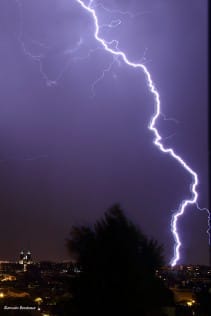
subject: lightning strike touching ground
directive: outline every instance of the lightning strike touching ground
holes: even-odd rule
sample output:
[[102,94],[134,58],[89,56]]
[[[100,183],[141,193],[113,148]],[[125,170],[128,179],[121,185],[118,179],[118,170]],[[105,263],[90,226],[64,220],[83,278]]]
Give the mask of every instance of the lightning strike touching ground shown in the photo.
[[198,199],[198,194],[197,190],[198,182],[198,176],[196,172],[175,152],[173,148],[165,148],[162,142],[162,138],[156,126],[156,123],[161,114],[161,107],[160,96],[152,80],[151,75],[145,65],[141,63],[136,63],[129,60],[124,52],[118,49],[118,41],[116,40],[109,42],[103,39],[100,35],[100,26],[96,10],[94,6],[92,6],[93,2],[91,0],[87,6],[84,1],[80,0],[74,0],[89,14],[90,14],[93,20],[95,28],[94,32],[94,36],[96,40],[106,51],[112,55],[122,59],[124,63],[130,67],[137,68],[144,72],[149,90],[153,96],[154,100],[154,112],[148,125],[148,129],[152,132],[154,136],[153,143],[157,146],[160,151],[171,156],[175,160],[188,172],[192,179],[190,187],[191,197],[188,199],[182,201],[179,206],[178,210],[173,213],[171,224],[171,230],[175,241],[173,258],[171,260],[171,266],[175,266],[180,259],[180,252],[181,242],[177,226],[179,218],[183,215],[187,207],[192,204],[196,204],[197,209],[198,207],[197,201]]

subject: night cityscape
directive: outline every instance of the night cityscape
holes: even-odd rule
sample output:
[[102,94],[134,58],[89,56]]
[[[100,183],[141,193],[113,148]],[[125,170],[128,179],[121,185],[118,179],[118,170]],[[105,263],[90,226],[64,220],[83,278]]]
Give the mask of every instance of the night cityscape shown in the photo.
[[[25,252],[21,251],[18,260],[14,262],[4,261],[0,261],[0,301],[1,315],[17,315],[21,311],[26,313],[26,315],[40,315],[44,316],[69,315],[68,310],[65,312],[66,307],[65,302],[72,299],[70,288],[73,281],[82,272],[76,261],[58,262],[45,261],[41,262],[34,262],[30,251]],[[189,265],[179,265],[173,268],[170,266],[164,266],[156,271],[156,277],[164,282],[167,288],[171,290],[174,296],[174,302],[169,306],[163,308],[164,313],[161,315],[176,315],[180,316],[205,315],[210,315],[211,307],[211,266]]]
[[139,315],[144,316],[211,316],[211,261],[210,166],[210,145],[208,113],[208,0],[202,0],[105,0],[11,0],[2,0],[0,4],[0,30],[1,34],[0,143],[0,315],[75,316]]

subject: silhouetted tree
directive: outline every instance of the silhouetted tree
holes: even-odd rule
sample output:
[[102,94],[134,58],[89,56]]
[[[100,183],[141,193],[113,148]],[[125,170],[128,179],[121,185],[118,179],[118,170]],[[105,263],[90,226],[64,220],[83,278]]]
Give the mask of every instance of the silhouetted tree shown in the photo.
[[161,315],[160,311],[162,306],[171,304],[173,300],[170,292],[165,288],[163,284],[156,276],[156,271],[163,263],[162,247],[153,239],[148,238],[129,220],[125,216],[119,205],[115,205],[105,213],[104,218],[96,222],[93,228],[85,226],[77,227],[73,227],[70,233],[70,237],[67,241],[67,245],[70,253],[76,256],[81,272],[77,274],[72,289],[73,298],[72,305],[74,309],[74,315],[137,315],[145,316],[146,315]]
[[211,314],[211,289],[209,285],[204,285],[204,286],[199,292],[195,293],[197,304],[198,302],[198,315],[206,316],[210,316]]

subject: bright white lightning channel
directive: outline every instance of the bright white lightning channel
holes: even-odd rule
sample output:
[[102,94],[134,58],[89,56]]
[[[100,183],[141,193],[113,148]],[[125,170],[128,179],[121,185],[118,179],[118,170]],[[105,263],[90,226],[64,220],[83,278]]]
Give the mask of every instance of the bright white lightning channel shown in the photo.
[[180,203],[179,209],[173,214],[171,224],[171,229],[174,239],[175,243],[174,248],[174,255],[170,263],[174,267],[180,259],[180,252],[181,242],[177,227],[179,217],[183,215],[187,206],[193,204],[197,204],[198,197],[198,193],[196,189],[198,184],[198,176],[196,172],[171,148],[167,148],[161,143],[162,139],[156,126],[156,122],[161,114],[161,107],[160,96],[152,80],[151,75],[147,68],[144,64],[131,62],[123,51],[119,50],[117,45],[114,49],[111,47],[113,43],[119,43],[115,40],[108,42],[99,36],[100,27],[96,10],[92,6],[92,1],[87,5],[81,0],[76,0],[77,3],[86,11],[90,14],[93,20],[95,26],[94,37],[101,45],[106,51],[114,56],[120,57],[128,66],[135,68],[140,68],[145,74],[148,87],[154,98],[154,112],[148,125],[148,128],[154,135],[153,143],[158,147],[161,152],[168,154],[178,162],[192,177],[192,181],[190,186],[191,198],[184,200]]

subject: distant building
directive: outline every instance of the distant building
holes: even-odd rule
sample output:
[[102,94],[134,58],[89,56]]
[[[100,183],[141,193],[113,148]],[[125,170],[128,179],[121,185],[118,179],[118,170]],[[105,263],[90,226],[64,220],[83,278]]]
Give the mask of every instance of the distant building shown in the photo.
[[23,264],[24,258],[24,252],[23,249],[20,253],[19,258],[19,264]]
[[23,265],[23,270],[26,271],[27,271],[27,266],[33,263],[32,258],[31,252],[29,251],[28,250],[26,254],[23,250],[20,252],[19,259],[19,264]]
[[29,263],[32,263],[32,258],[31,253],[29,250],[26,255],[26,259],[29,265]]
[[18,271],[20,271],[20,267],[21,267],[19,263],[15,262],[7,261],[0,261],[0,274],[4,275],[5,274],[13,274],[17,272]]

